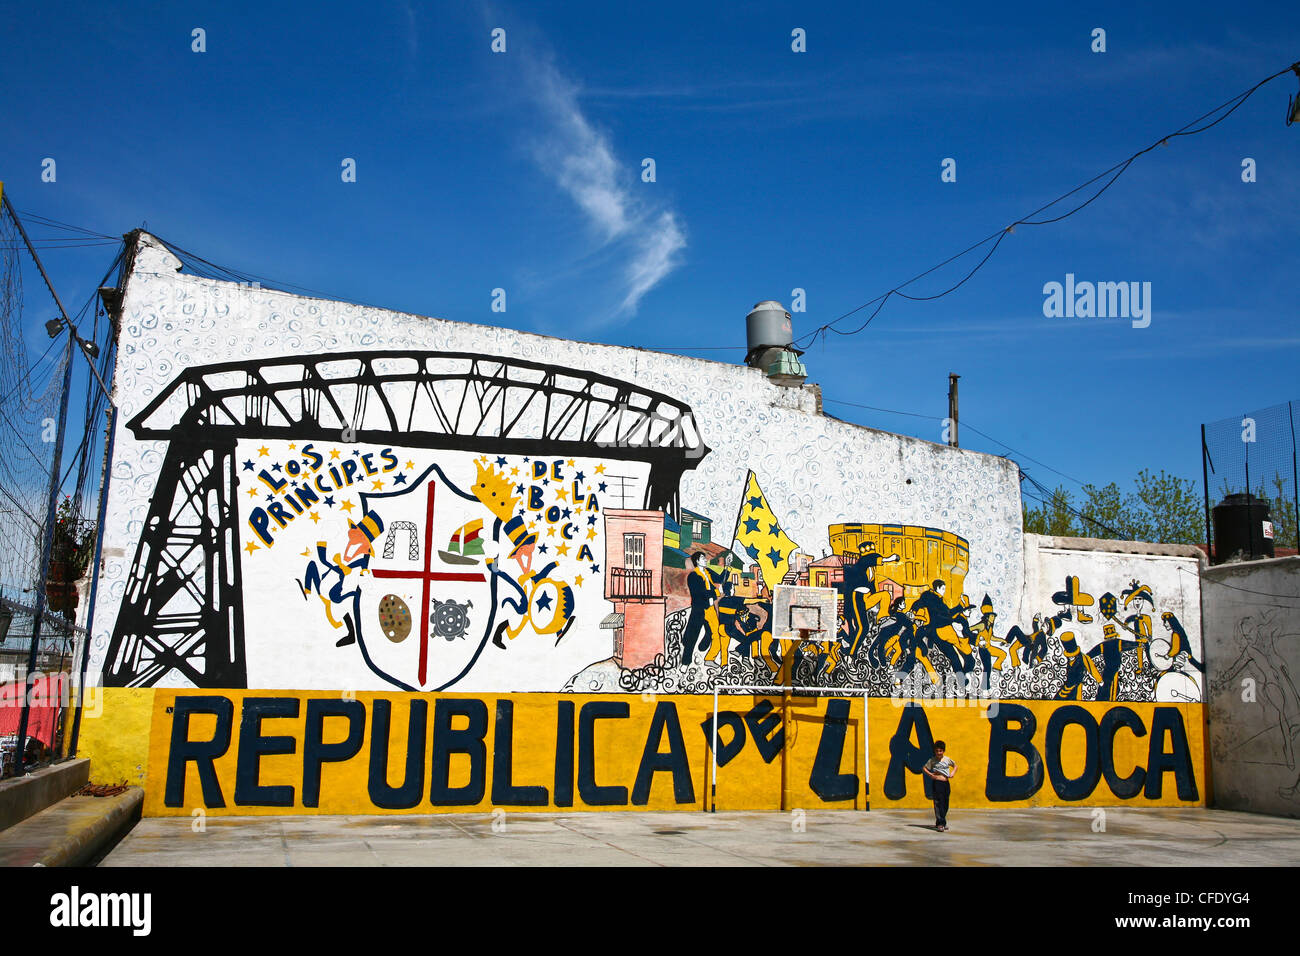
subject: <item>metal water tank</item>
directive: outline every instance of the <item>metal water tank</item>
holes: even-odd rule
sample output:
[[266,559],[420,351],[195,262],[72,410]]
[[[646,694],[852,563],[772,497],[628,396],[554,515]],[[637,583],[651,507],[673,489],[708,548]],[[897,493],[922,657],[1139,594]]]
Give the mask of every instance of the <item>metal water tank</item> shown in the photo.
[[1247,560],[1274,556],[1274,543],[1271,533],[1268,501],[1248,493],[1234,493],[1226,496],[1213,510],[1215,554],[1214,563],[1232,560]]
[[751,362],[753,357],[771,348],[782,348],[790,346],[793,340],[791,315],[780,302],[773,300],[765,300],[756,304],[747,316],[747,362]]

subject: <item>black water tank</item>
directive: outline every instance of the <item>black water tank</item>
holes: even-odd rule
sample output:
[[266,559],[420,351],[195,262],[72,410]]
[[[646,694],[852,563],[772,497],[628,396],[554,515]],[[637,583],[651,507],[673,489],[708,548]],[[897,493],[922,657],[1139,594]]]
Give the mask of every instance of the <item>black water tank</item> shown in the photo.
[[1272,536],[1264,537],[1265,524],[1269,521],[1269,501],[1247,493],[1228,494],[1213,510],[1215,553],[1215,564],[1230,560],[1269,558],[1274,557],[1274,542]]

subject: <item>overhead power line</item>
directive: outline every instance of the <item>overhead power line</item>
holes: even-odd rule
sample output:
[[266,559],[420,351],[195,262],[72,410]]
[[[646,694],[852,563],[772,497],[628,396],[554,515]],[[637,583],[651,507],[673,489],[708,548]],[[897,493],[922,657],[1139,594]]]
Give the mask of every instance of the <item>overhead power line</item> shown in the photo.
[[256,282],[269,288],[296,290],[317,297],[356,304],[362,304],[344,297],[275,279],[225,267],[187,251],[164,239],[154,235],[164,246],[192,269],[206,278],[218,279],[229,279],[250,284]]
[[942,421],[942,417],[926,414],[895,410],[830,398],[823,397],[823,402],[828,402],[834,404],[839,404],[857,408],[910,417],[914,417],[927,419],[935,421]]
[[41,225],[66,231],[82,233],[88,238],[92,238],[119,241],[121,237],[100,233],[84,227],[64,222],[23,210],[16,211],[27,219]]
[[1002,441],[972,425],[968,419],[962,418],[961,426],[975,432],[985,438],[999,445],[1013,453],[1043,467],[1052,472],[1072,482],[1081,488],[1085,486],[1084,482],[1058,470],[1049,465],[1022,452]]
[[[1111,167],[950,257],[832,320],[798,337],[793,343],[796,347],[807,348],[829,332],[844,335],[854,335],[864,330],[882,310],[890,296],[896,295],[914,301],[931,301],[955,292],[984,266],[1006,237],[1018,226],[1040,226],[1059,222],[1081,211],[1107,191],[1114,183],[1138,158],[1177,137],[1195,135],[1209,130],[1232,114],[1258,89],[1274,79],[1297,70],[1300,66],[1297,62],[1261,80],[1253,86],[1193,120],[1174,132],[1165,135]],[[941,268],[990,243],[992,245],[982,259],[957,282],[941,292],[925,296],[910,295],[900,291]],[[1105,183],[1087,199],[1062,214],[1043,219],[1034,218],[1104,178]],[[878,306],[862,324],[850,331],[837,328],[839,323],[873,305]],[[1200,126],[1196,125],[1220,112],[1217,118]]]
[[1070,504],[1067,498],[1049,489],[1026,472],[1021,467],[1020,472],[1020,479],[1029,481],[1034,488],[1039,492],[1040,497],[1035,498],[1041,503],[1049,507],[1062,507],[1076,517],[1104,530],[1112,539],[1124,540],[1126,536],[1110,526],[1092,517]]

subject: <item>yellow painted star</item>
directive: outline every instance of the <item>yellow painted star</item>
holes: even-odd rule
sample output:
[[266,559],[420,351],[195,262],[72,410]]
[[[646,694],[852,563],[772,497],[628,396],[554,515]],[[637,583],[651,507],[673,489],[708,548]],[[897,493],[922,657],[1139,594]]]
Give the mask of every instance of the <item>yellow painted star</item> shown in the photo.
[[313,523],[317,523],[320,519],[319,513],[313,511],[309,512],[309,516]]
[[292,451],[296,449],[296,444],[291,442],[288,446],[288,450]]
[[568,467],[575,467],[575,459],[569,458],[566,463]]
[[245,547],[246,552],[251,555],[255,550],[260,550],[260,546],[250,540]]
[[269,456],[269,450],[266,446],[262,446],[258,451],[259,456]]
[[330,459],[333,460],[339,459],[341,454],[340,450],[336,449],[332,449],[330,452]]
[[575,576],[575,581],[576,585],[580,587],[583,585],[584,579],[583,575],[579,574]]
[[560,487],[557,491],[557,501],[568,502],[567,491]]
[[558,556],[567,556],[569,551],[569,545],[566,543],[561,543],[556,548],[554,553]]
[[547,526],[546,533],[547,537],[554,537],[555,533],[555,530],[554,526]]
[[415,469],[415,463],[409,459],[403,468],[408,469]]
[[377,479],[372,482],[372,490],[383,490],[383,480]]
[[256,497],[258,494],[258,489],[254,487],[250,487],[247,494],[251,497]]
[[597,536],[595,527],[588,529],[587,540],[594,540]]
[[528,524],[528,530],[531,532],[535,531],[537,526],[537,522],[533,521]]
[[517,467],[512,467],[510,473],[512,477],[517,476],[519,471]]
[[354,504],[351,500],[347,500],[340,507],[342,511],[349,512],[354,508]]
[[597,465],[593,471],[597,474],[605,474],[605,467],[602,463],[602,465]]

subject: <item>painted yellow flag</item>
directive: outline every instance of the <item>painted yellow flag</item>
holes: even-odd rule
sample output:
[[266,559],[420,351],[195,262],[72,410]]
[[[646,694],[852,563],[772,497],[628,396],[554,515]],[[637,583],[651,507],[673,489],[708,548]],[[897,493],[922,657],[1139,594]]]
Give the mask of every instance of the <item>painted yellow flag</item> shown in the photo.
[[760,488],[755,473],[749,471],[733,540],[741,545],[744,551],[759,567],[770,593],[789,570],[789,557],[799,546],[786,535]]

